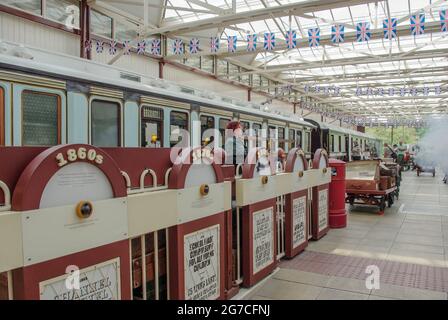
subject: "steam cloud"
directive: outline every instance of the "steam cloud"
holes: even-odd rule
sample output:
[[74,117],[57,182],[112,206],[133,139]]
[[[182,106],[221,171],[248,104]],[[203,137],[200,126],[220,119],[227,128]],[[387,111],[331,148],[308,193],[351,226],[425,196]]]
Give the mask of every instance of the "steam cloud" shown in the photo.
[[428,119],[428,130],[417,144],[420,150],[415,156],[415,160],[418,165],[422,167],[437,167],[442,171],[442,175],[448,174],[448,116],[444,116],[439,118],[434,118]]

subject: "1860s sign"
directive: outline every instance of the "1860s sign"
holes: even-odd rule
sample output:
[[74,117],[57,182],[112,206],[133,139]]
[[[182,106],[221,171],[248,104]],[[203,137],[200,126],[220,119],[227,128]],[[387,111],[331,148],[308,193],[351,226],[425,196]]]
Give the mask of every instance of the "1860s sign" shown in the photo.
[[119,257],[112,260],[83,269],[76,271],[72,274],[67,274],[56,278],[50,279],[40,283],[40,300],[120,300],[120,268]]
[[185,286],[185,300],[208,300],[217,299],[220,294],[220,281],[219,277],[220,271],[220,260],[219,243],[220,225],[214,226],[191,233],[184,236],[184,264]]

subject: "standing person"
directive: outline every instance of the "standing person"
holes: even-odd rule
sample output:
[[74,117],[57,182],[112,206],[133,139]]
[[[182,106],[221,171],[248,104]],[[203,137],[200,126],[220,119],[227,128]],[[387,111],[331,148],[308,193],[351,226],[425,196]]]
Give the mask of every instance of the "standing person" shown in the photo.
[[352,160],[354,161],[361,160],[361,148],[359,146],[357,141],[354,142],[354,147],[352,149]]
[[243,163],[245,158],[247,155],[247,151],[244,144],[244,139],[243,130],[241,125],[239,121],[232,121],[227,124],[226,131],[225,150],[227,155],[226,158],[226,164],[233,164],[235,165]]
[[405,146],[403,143],[403,141],[400,141],[398,146],[397,147],[397,161],[400,166],[402,166],[404,162],[405,153],[407,150],[406,144]]

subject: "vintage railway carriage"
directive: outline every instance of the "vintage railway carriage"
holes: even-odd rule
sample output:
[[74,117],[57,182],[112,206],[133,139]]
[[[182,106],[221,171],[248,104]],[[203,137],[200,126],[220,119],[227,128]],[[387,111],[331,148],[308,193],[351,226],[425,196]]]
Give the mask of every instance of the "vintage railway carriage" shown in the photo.
[[340,160],[347,161],[351,161],[351,151],[354,146],[355,142],[359,145],[363,154],[364,158],[375,156],[373,154],[381,155],[382,145],[381,140],[365,133],[325,123],[319,122],[309,119],[304,119],[315,126],[311,133],[311,152],[314,153],[317,149],[322,148],[326,149],[329,153],[331,158],[335,158]]
[[[260,106],[216,96],[212,93],[180,86],[163,80],[149,78],[123,70],[76,58],[3,43],[0,68],[0,299],[226,299],[236,294],[240,285],[251,286],[273,270],[285,249],[286,230],[297,230],[298,222],[308,220],[311,197],[289,215],[296,217],[285,222],[285,199],[288,194],[309,193],[312,187],[330,182],[330,170],[319,168],[305,170],[289,163],[290,171],[285,171],[283,159],[268,157],[267,149],[281,147],[293,160],[296,153],[311,157],[311,132],[313,125],[294,116],[262,111]],[[204,146],[214,140],[217,146],[225,144],[221,134],[232,119],[239,119],[252,138],[261,131],[267,133],[265,139],[246,139],[254,148],[257,165],[246,163],[239,167],[215,163],[223,155],[219,148],[214,154]],[[75,270],[79,271],[80,290],[66,287],[67,280]],[[258,172],[261,156],[272,170],[267,174]],[[212,165],[188,164],[198,158],[209,159]],[[181,154],[173,146],[185,147]],[[309,236],[301,225],[305,239]]]

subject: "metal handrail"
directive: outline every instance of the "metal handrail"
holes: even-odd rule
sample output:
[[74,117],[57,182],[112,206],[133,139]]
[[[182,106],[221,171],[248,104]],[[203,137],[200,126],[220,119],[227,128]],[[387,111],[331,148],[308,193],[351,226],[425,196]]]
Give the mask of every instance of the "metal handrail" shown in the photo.
[[11,196],[9,188],[4,182],[0,180],[0,188],[3,192],[4,196],[4,205],[0,206],[0,211],[9,211],[11,208]]

